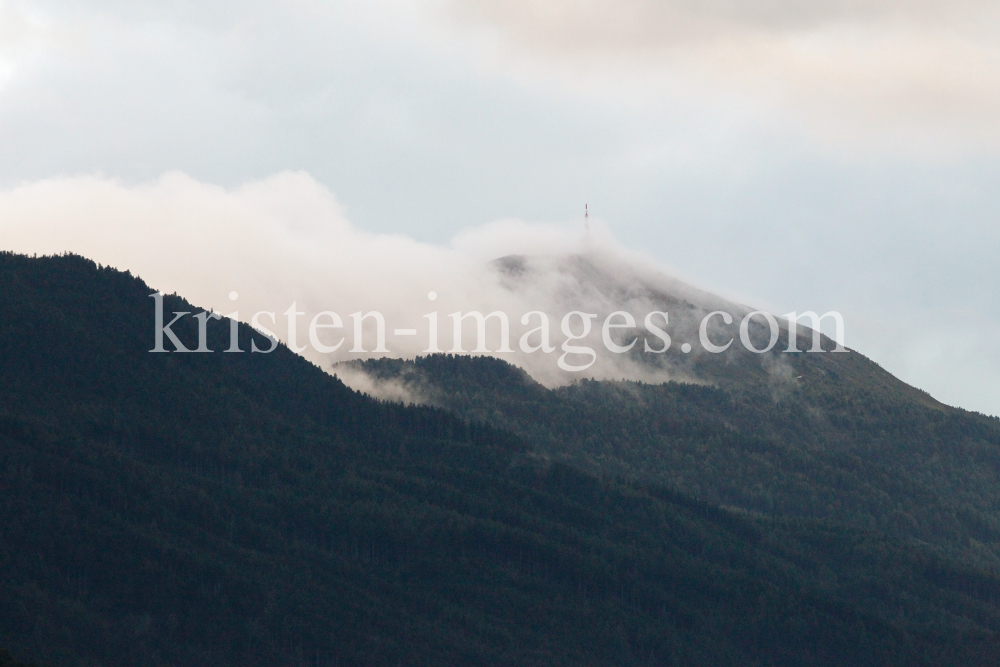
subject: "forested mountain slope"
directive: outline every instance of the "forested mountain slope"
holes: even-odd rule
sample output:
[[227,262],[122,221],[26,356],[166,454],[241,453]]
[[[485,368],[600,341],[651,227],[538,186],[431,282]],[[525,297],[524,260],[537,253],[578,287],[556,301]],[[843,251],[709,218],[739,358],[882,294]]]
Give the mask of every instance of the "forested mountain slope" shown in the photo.
[[608,382],[583,381],[550,390],[535,382],[520,369],[492,357],[437,355],[409,361],[381,359],[350,363],[378,381],[399,383],[419,400],[522,435],[539,453],[600,475],[660,483],[713,504],[732,506],[773,516],[793,516],[832,519],[932,544],[976,566],[1000,572],[1000,420],[945,406],[896,379],[857,352],[776,354],[771,362],[745,353],[728,362],[710,359],[700,371],[715,384]]
[[[18,657],[56,665],[715,665],[998,665],[1000,579],[907,542],[829,521],[775,520],[726,511],[659,486],[606,479],[539,455],[530,439],[430,408],[380,403],[358,394],[281,346],[271,354],[152,354],[153,291],[138,279],[73,256],[34,259],[0,253],[0,641]],[[210,349],[228,347],[228,322],[208,324]],[[196,346],[197,324],[188,318],[174,327],[188,347]],[[166,297],[167,311],[198,311],[178,297]],[[253,334],[241,325],[244,348]]]

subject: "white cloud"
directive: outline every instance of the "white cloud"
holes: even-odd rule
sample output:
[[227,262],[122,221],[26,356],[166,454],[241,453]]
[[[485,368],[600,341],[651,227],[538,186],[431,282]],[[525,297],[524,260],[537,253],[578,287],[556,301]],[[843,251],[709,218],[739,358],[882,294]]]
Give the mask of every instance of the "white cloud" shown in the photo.
[[[351,313],[375,310],[384,314],[390,355],[411,358],[428,348],[427,313],[438,312],[439,349],[449,351],[453,344],[451,313],[501,310],[510,317],[512,354],[496,354],[521,366],[546,385],[560,384],[579,376],[559,371],[560,317],[574,309],[600,315],[586,344],[601,350],[600,323],[612,310],[626,310],[640,321],[650,310],[669,310],[675,347],[688,340],[697,348],[697,323],[707,310],[726,309],[739,319],[743,308],[683,283],[646,255],[624,249],[598,220],[587,237],[580,223],[531,225],[519,220],[500,221],[462,230],[449,245],[424,244],[404,235],[372,234],[354,228],[334,195],[304,172],[286,172],[226,190],[174,171],[150,182],[132,185],[100,176],[46,179],[0,191],[0,236],[6,249],[24,253],[54,254],[68,250],[137,274],[158,290],[180,293],[199,306],[227,314],[237,309],[243,322],[260,310],[276,313],[275,332],[288,341],[284,312],[294,302],[307,315],[299,319],[297,342],[308,347],[308,321],[320,311],[333,310],[343,319],[347,341],[338,352],[326,356],[309,349],[304,354],[328,370],[333,362],[369,356],[350,352],[353,339]],[[993,343],[1000,318],[952,294],[947,307],[932,293],[924,305],[907,298],[886,301],[886,290],[905,289],[908,279],[900,274],[897,285],[879,285],[864,254],[879,252],[875,247],[863,250],[856,261],[870,270],[836,274],[834,283],[860,294],[870,288],[869,300],[855,299],[846,314],[848,344],[871,354],[912,382],[927,377],[932,383],[915,382],[943,399],[994,412],[1000,359]],[[586,377],[643,379],[690,378],[677,369],[656,371],[602,350]],[[521,326],[520,315],[533,310],[548,312],[556,353],[517,353],[519,334],[537,325]],[[779,282],[797,281],[805,274],[792,262],[758,267]],[[490,260],[508,255],[528,255],[501,272]],[[475,329],[470,320],[463,333],[465,350],[475,348]],[[395,336],[395,328],[418,329],[417,337]],[[687,321],[682,316],[688,309],[675,298],[698,306]],[[822,304],[798,304],[795,310],[825,310]],[[486,344],[492,352],[499,348],[495,329]],[[936,287],[932,275],[916,289]],[[744,245],[743,254],[758,255],[752,246]],[[723,252],[716,261],[735,261]]]
[[[562,384],[579,376],[559,371],[560,320],[568,311],[581,310],[599,316],[586,343],[601,350],[601,320],[613,310],[629,310],[641,322],[647,311],[663,309],[663,298],[680,298],[707,307],[733,307],[662,273],[645,257],[622,249],[598,222],[585,238],[582,229],[556,225],[530,226],[515,220],[464,231],[451,247],[432,246],[403,236],[367,234],[352,228],[332,194],[304,173],[284,173],[228,191],[173,172],[153,182],[130,187],[103,177],[52,179],[23,185],[0,194],[0,232],[7,247],[18,252],[52,254],[70,250],[105,264],[135,272],[157,290],[180,293],[197,305],[224,313],[238,309],[244,322],[260,311],[276,313],[276,326],[265,325],[290,343],[284,313],[294,301],[305,316],[298,321],[297,343],[308,347],[308,323],[318,312],[330,310],[342,317],[347,341],[337,352],[325,356],[310,348],[304,354],[329,370],[332,362],[370,356],[353,352],[352,313],[380,312],[385,317],[388,348],[393,355],[411,358],[429,348],[427,313],[438,312],[438,345],[442,351],[457,350],[450,313],[502,311],[509,318],[512,353],[496,355],[519,364],[545,384]],[[640,366],[625,357],[602,352],[586,376],[662,380],[671,374]],[[518,337],[537,323],[522,326],[521,315],[536,310],[549,314],[554,353],[520,353]],[[512,253],[528,254],[511,271],[501,270],[489,260]],[[461,348],[471,351],[477,347],[474,320],[465,321]],[[492,353],[500,348],[496,320],[491,322],[487,346]],[[418,329],[417,336],[395,336],[395,328]],[[672,314],[671,329],[681,326],[679,311]],[[235,304],[227,296],[234,290],[239,296]],[[364,344],[371,351],[375,346],[373,337]]]

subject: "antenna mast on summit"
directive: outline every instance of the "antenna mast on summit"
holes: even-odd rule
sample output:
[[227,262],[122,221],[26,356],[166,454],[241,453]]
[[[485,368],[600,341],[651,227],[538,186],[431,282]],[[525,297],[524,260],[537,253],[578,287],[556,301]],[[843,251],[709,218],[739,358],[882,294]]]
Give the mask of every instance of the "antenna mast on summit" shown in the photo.
[[590,236],[589,213],[589,209],[588,204],[585,203],[585,226],[584,245],[585,249],[589,250],[591,242]]

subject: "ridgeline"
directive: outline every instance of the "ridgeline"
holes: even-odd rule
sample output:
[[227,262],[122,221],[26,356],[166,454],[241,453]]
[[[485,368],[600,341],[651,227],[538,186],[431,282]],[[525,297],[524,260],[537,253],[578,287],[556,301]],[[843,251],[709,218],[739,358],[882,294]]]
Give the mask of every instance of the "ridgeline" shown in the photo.
[[[272,354],[153,354],[153,290],[139,279],[76,256],[29,258],[0,254],[0,640],[17,658],[52,665],[205,665],[687,665],[987,665],[1000,663],[1000,579],[988,569],[880,528],[815,516],[726,510],[664,477],[608,473],[586,458],[545,454],[562,437],[558,423],[544,434],[494,414],[384,403],[359,394],[281,345]],[[694,411],[684,441],[714,447],[713,430],[698,431],[729,409],[721,397],[717,405]],[[228,347],[229,322],[208,322],[209,348]],[[187,347],[197,347],[197,323],[188,317],[173,327]],[[241,340],[268,349],[264,338],[241,324]],[[167,296],[167,311],[199,311],[179,297]]]

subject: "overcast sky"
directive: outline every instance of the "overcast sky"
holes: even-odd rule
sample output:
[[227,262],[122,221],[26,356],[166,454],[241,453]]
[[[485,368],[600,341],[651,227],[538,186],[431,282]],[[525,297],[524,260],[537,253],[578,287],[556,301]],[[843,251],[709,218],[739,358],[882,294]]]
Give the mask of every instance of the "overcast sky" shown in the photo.
[[[1000,267],[1000,3],[981,0],[891,2],[887,0],[570,0],[162,1],[0,2],[0,199],[44,182],[106,184],[141,194],[171,171],[231,191],[288,170],[302,172],[333,196],[346,224],[361,232],[405,235],[422,244],[454,248],[452,240],[495,220],[516,219],[531,224],[579,224],[584,202],[624,247],[640,251],[697,285],[775,312],[839,310],[847,321],[846,343],[946,403],[1000,415]],[[32,252],[36,237],[0,219],[0,247]],[[100,214],[75,221],[100,233]]]

